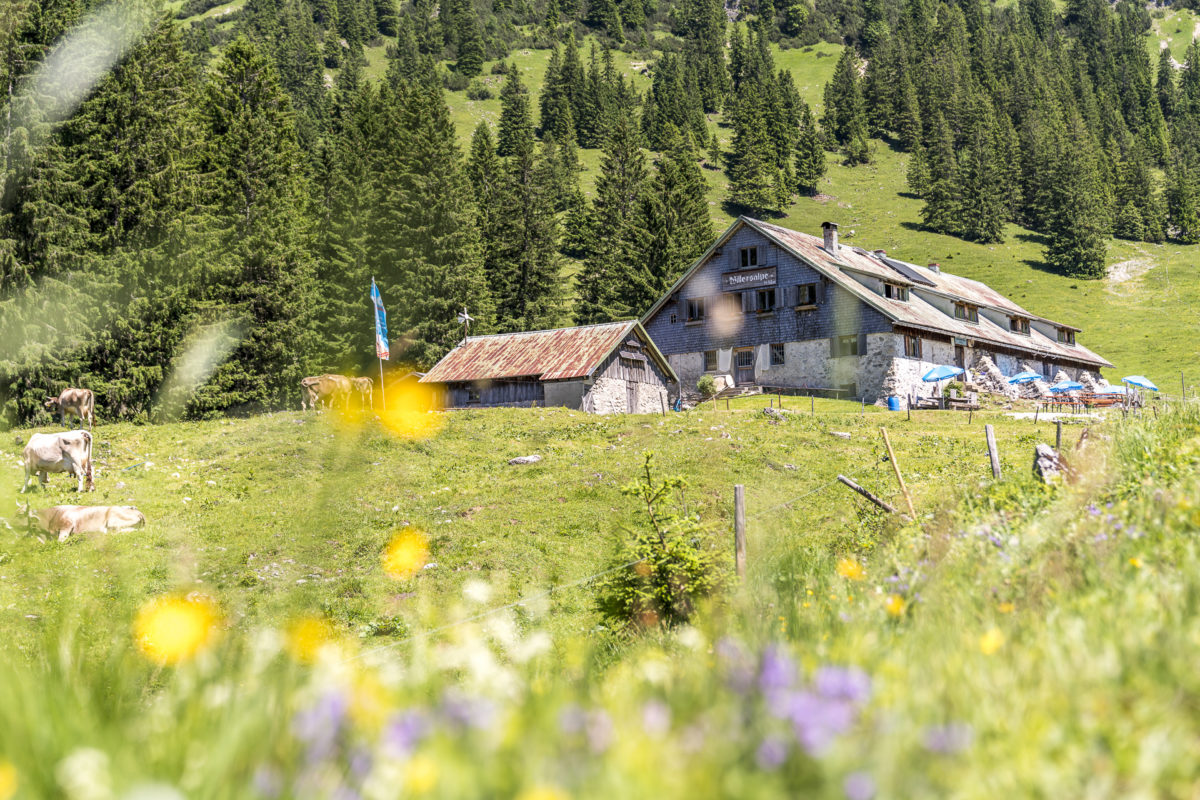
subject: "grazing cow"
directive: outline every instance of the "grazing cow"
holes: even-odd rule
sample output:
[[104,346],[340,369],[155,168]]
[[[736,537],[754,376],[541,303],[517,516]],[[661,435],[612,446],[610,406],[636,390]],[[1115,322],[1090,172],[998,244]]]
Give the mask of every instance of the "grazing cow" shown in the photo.
[[65,472],[77,478],[77,491],[85,491],[94,491],[93,470],[91,457],[92,435],[84,429],[53,434],[33,433],[23,451],[25,479],[21,492],[26,492],[36,472],[42,487],[46,485],[48,472]]
[[144,514],[133,506],[92,506],[62,505],[34,511],[26,504],[22,509],[30,526],[35,522],[41,529],[58,537],[58,541],[63,542],[72,534],[97,532],[124,531],[144,526],[146,521]]
[[56,409],[60,416],[60,424],[65,425],[68,412],[80,418],[81,422],[87,422],[90,431],[94,424],[94,394],[90,389],[68,388],[62,391],[58,397],[47,397],[44,404],[45,408],[53,413]]
[[354,389],[358,395],[363,409],[373,408],[373,380],[367,377],[358,377],[351,380]]
[[348,410],[351,396],[351,380],[345,376],[332,374],[304,378],[301,382],[301,389],[304,394],[302,401],[302,408],[316,409],[320,403],[329,408],[335,408],[340,400],[344,409]]

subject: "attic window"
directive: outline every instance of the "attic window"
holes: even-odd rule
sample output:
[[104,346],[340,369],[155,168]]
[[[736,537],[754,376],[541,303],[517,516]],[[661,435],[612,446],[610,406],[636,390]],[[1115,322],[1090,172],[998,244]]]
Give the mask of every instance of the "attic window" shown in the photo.
[[1075,332],[1072,330],[1064,328],[1058,328],[1057,333],[1057,338],[1058,342],[1069,345],[1075,345]]
[[740,249],[740,263],[742,268],[755,267],[759,264],[757,247],[750,247]]
[[1019,317],[1010,317],[1010,331],[1027,336],[1031,335],[1030,328],[1030,321],[1027,319]]
[[904,302],[907,302],[909,298],[909,292],[908,287],[889,283],[884,283],[884,295],[886,298]]
[[964,303],[955,303],[954,315],[956,319],[962,320],[972,324],[978,324],[978,307]]

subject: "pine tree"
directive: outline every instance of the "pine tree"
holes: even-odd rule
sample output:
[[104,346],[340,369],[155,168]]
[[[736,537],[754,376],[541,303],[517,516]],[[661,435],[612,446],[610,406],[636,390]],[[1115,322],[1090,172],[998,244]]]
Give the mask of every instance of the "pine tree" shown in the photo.
[[817,129],[815,120],[807,104],[802,104],[800,134],[796,145],[795,168],[795,178],[799,191],[810,196],[817,194],[820,181],[826,171],[825,153],[820,133]]
[[550,134],[561,140],[574,136],[574,117],[566,71],[563,67],[557,47],[552,50],[539,102],[540,108],[540,128],[542,135]]
[[469,1],[462,3],[463,9],[460,13],[457,23],[457,59],[454,67],[455,71],[467,77],[474,77],[482,73],[482,66],[485,56],[483,40],[478,19],[472,5]]
[[842,148],[850,165],[864,163],[869,160],[869,149],[867,143],[867,129],[866,108],[859,79],[859,62],[852,48],[844,49],[835,68],[834,75],[824,89],[825,115],[821,124],[831,138],[831,143]]
[[960,230],[960,211],[958,189],[959,184],[958,167],[949,128],[944,117],[939,112],[935,118],[932,131],[933,139],[929,147],[924,148],[922,153],[928,172],[926,189],[923,193],[924,203],[921,212],[924,225],[931,230],[947,234],[957,234]]
[[1109,229],[1108,202],[1101,179],[1099,157],[1093,139],[1076,112],[1068,119],[1066,134],[1059,143],[1055,182],[1052,189],[1046,260],[1054,268],[1063,274],[1085,278],[1099,278],[1105,275],[1106,235]]
[[603,152],[591,216],[587,227],[589,240],[585,249],[584,266],[578,278],[576,316],[577,324],[590,324],[638,316],[642,310],[634,307],[639,298],[622,297],[618,288],[623,274],[643,259],[645,234],[641,216],[642,203],[647,181],[647,167],[639,144],[635,121],[627,117],[618,117],[613,123]]
[[1156,97],[1163,116],[1167,121],[1174,116],[1176,103],[1175,70],[1173,59],[1168,48],[1164,48],[1160,52],[1156,84]]
[[759,215],[780,209],[784,195],[781,190],[782,176],[776,162],[776,151],[768,137],[763,119],[762,101],[754,84],[746,84],[740,93],[737,113],[734,119],[734,134],[728,159],[729,189],[729,201]]
[[997,157],[999,152],[994,114],[989,101],[981,97],[976,101],[957,173],[957,193],[959,197],[959,224],[962,236],[968,240],[987,243],[1003,241],[1006,197],[1001,164]]
[[501,156],[509,156],[514,154],[522,142],[532,139],[534,130],[530,111],[528,92],[521,80],[516,67],[509,65],[506,80],[500,92],[501,110],[497,143],[497,153]]
[[1200,244],[1200,195],[1198,195],[1195,179],[1186,164],[1177,160],[1169,176],[1168,203],[1170,222],[1175,232],[1175,239],[1184,244]]

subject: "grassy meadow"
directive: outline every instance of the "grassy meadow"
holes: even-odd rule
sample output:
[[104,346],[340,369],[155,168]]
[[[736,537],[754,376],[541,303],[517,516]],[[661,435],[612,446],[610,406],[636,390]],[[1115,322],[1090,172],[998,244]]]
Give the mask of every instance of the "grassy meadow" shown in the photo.
[[[896,414],[829,400],[785,399],[793,413],[773,422],[761,397],[681,414],[598,418],[561,410],[496,410],[428,415],[417,431],[371,420],[287,412],[242,420],[97,428],[97,491],[88,503],[135,503],[150,519],[144,530],[43,541],[20,528],[0,532],[0,796],[8,798],[507,797],[535,800],[624,796],[821,797],[1014,796],[1191,797],[1197,753],[1195,653],[1200,471],[1200,408],[1163,405],[1139,418],[1092,421],[1088,446],[1074,452],[1083,424],[1067,423],[1063,443],[1077,475],[1047,488],[1030,476],[1033,446],[1053,441],[1054,427],[1001,412]],[[685,626],[632,633],[606,626],[594,607],[622,531],[647,523],[635,500],[619,490],[636,479],[650,451],[656,476],[683,475],[687,489],[666,501],[697,521],[702,544],[717,553],[722,588]],[[841,471],[903,508],[878,431],[886,424],[917,508],[917,518],[886,517],[831,479]],[[734,482],[746,485],[750,568],[742,581],[731,574],[731,501]],[[421,530],[425,547],[400,575],[380,559],[397,531]],[[62,476],[25,497],[37,506],[77,499]],[[995,425],[1004,476],[991,479],[982,424]],[[16,445],[7,440],[6,503],[17,499]],[[509,457],[542,454],[539,464],[510,467]]]

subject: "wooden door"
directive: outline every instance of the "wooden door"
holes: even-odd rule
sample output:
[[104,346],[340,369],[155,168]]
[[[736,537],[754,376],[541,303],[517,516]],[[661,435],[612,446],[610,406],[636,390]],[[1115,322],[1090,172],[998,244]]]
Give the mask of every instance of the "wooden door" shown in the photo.
[[966,364],[965,351],[965,347],[960,345],[955,345],[955,360],[956,366],[965,369]]
[[737,385],[753,384],[755,380],[754,372],[755,348],[747,348],[735,351],[734,355],[735,359],[735,381]]

